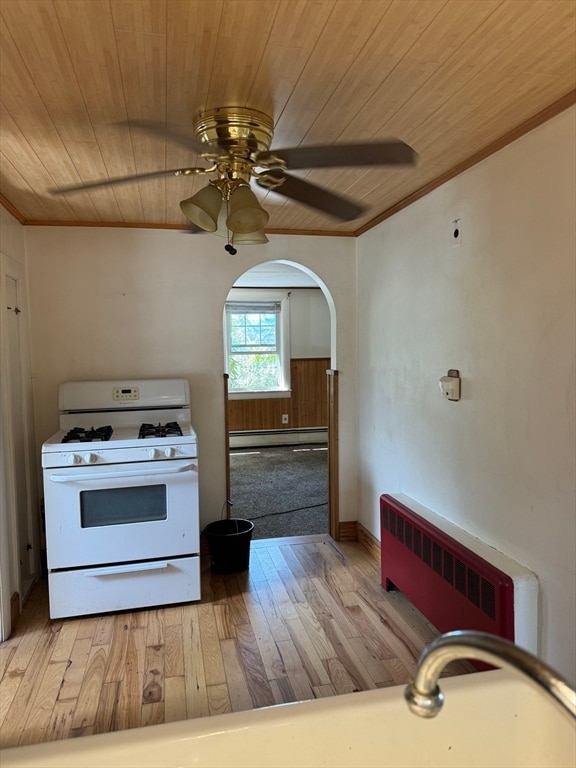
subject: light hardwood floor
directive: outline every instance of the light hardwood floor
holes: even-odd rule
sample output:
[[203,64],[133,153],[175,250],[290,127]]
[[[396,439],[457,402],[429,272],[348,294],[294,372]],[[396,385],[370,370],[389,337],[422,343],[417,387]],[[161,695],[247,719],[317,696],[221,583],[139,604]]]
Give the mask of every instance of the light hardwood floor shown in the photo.
[[[380,587],[378,566],[360,543],[335,543],[329,536],[315,536],[253,541],[249,572],[225,576],[212,574],[207,563],[203,563],[201,602],[197,603],[86,618],[49,621],[46,583],[37,584],[10,639],[0,645],[0,747],[4,748],[216,714],[405,683],[413,673],[420,651],[437,633],[399,593],[387,593]],[[472,669],[468,664],[452,665],[447,674],[459,674]]]

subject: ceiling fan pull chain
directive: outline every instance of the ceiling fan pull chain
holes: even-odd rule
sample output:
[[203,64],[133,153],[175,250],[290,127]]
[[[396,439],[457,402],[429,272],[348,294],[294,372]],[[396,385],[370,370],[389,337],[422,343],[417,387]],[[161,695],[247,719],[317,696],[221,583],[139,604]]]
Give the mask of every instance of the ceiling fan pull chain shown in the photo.
[[[227,243],[224,250],[231,255],[237,255],[237,250],[231,242],[230,239],[230,231],[227,227]],[[229,214],[229,198],[224,200],[223,204],[226,208],[226,219]]]

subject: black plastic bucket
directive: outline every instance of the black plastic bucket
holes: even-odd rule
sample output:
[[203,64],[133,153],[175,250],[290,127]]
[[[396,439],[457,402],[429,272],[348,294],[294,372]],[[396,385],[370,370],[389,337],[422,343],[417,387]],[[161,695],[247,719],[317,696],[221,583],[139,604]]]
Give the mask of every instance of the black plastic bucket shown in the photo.
[[209,548],[212,570],[218,573],[226,574],[244,571],[249,568],[250,546],[254,523],[246,519],[234,518],[229,518],[210,523],[204,528],[203,533],[207,539]]

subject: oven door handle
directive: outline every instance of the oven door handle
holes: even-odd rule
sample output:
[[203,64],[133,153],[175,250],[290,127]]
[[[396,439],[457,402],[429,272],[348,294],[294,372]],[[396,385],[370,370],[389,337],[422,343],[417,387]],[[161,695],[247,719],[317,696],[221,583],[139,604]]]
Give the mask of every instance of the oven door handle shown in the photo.
[[160,570],[167,569],[170,564],[166,561],[157,561],[155,562],[130,564],[124,565],[117,565],[91,569],[83,573],[87,577],[94,577],[127,573],[136,573],[141,571]]
[[162,475],[176,474],[188,471],[197,471],[198,467],[193,463],[189,463],[175,468],[157,468],[152,471],[148,470],[130,471],[120,471],[77,474],[51,474],[49,477],[52,482],[64,483],[82,481],[95,481],[111,479],[134,477],[150,477]]

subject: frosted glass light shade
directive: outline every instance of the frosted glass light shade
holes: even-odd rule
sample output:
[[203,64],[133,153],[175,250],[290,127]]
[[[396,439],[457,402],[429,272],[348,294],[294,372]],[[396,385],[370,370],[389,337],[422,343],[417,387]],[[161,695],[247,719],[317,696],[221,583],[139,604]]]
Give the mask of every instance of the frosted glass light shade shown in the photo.
[[226,202],[223,202],[218,216],[217,227],[213,234],[220,237],[226,238],[230,238],[231,234],[226,224],[226,221],[228,213],[228,206]]
[[249,233],[233,233],[231,240],[232,245],[252,245],[269,243],[269,241],[263,230]]
[[218,220],[218,226],[216,230],[213,234],[217,236],[229,239],[229,242],[234,245],[248,245],[265,244],[269,241],[263,230],[249,233],[235,233],[228,229],[226,222],[227,216],[227,206],[225,202],[221,208]]
[[222,204],[222,196],[220,190],[211,183],[193,196],[180,202],[180,207],[185,216],[196,225],[206,231],[215,232],[218,225],[218,217]]
[[267,223],[270,215],[261,207],[255,195],[248,186],[239,186],[232,194],[229,199],[228,210],[227,226],[232,232],[242,234],[253,233],[263,229]]

